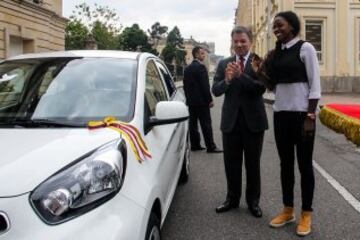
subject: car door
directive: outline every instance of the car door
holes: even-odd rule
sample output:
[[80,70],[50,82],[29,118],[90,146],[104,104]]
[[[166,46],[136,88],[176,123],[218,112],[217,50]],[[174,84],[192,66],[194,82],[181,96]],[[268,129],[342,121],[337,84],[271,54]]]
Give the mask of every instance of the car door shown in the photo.
[[174,180],[174,176],[177,166],[176,146],[174,141],[175,137],[175,132],[177,124],[171,124],[156,126],[149,129],[146,124],[149,118],[155,116],[155,112],[156,104],[161,101],[168,101],[169,99],[166,89],[155,63],[154,60],[149,60],[146,65],[146,73],[144,105],[145,107],[144,121],[145,137],[146,142],[153,155],[152,161],[156,161],[157,170],[155,171],[156,179],[161,187],[163,195],[163,200],[169,204],[171,191]]
[[[186,134],[186,122],[181,122],[176,125],[176,129],[174,134],[174,138],[172,143],[176,146],[177,146],[175,155],[178,166],[179,167],[181,167],[183,155],[183,151],[185,150],[185,146],[186,140],[185,142]],[[157,66],[160,74],[162,78],[165,83],[166,89],[171,100],[174,101],[182,101],[185,100],[178,97],[182,94],[177,94],[177,90],[174,82],[172,77],[170,73],[166,67],[162,62],[158,60],[156,63]]]

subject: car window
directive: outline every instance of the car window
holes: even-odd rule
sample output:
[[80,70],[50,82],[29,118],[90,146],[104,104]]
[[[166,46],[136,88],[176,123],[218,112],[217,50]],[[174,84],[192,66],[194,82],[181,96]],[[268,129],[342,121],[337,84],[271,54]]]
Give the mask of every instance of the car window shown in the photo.
[[170,97],[174,94],[176,90],[176,86],[175,85],[172,77],[168,70],[163,64],[158,61],[157,60],[156,64],[158,67],[159,71],[165,82],[166,86],[167,89]]
[[[102,119],[108,116],[113,116],[123,121],[129,121],[133,118],[135,102],[136,72],[137,64],[135,60],[128,59],[106,58],[53,58],[51,59],[37,59],[36,63],[29,63],[24,60],[10,61],[0,64],[0,122],[3,121],[9,122],[12,118],[23,119],[43,119],[56,120],[68,123],[85,124],[89,121]],[[5,109],[1,107],[11,104],[13,102],[12,106]],[[37,72],[26,78],[32,71]],[[24,95],[21,99],[17,96],[21,94]]]
[[[50,66],[44,75],[38,93],[42,97],[34,112],[34,118],[79,118],[96,119],[103,118],[107,116],[115,116],[123,120],[128,121],[133,108],[132,93],[135,80],[134,75],[135,62],[124,60],[109,59],[106,58],[102,59],[80,59],[74,60],[66,64],[66,67],[59,66]],[[57,70],[60,67],[62,71]],[[51,106],[57,106],[55,109]]]
[[33,67],[29,64],[18,64],[14,63],[14,64],[1,65],[0,68],[0,110],[17,104],[20,100],[21,94],[23,90],[25,81],[28,77],[33,71]]
[[145,92],[145,96],[149,109],[151,115],[155,115],[155,110],[156,104],[160,101],[167,101],[168,99],[167,97],[165,88],[159,73],[155,64],[153,60],[151,60],[147,63],[146,70],[146,81]]

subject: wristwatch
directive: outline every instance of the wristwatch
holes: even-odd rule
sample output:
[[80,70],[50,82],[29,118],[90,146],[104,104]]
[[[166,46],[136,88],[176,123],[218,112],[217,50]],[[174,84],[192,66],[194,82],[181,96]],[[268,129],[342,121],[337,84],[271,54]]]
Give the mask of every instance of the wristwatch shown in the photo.
[[315,120],[316,118],[316,114],[314,113],[307,113],[307,117],[311,119],[311,120]]

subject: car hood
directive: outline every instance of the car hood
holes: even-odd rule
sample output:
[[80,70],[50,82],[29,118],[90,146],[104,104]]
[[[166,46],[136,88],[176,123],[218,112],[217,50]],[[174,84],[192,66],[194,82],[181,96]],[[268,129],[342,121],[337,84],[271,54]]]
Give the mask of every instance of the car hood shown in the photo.
[[120,134],[109,129],[87,130],[89,129],[0,129],[0,197],[13,196],[31,191],[43,181],[62,168],[80,157],[110,141],[120,138]]

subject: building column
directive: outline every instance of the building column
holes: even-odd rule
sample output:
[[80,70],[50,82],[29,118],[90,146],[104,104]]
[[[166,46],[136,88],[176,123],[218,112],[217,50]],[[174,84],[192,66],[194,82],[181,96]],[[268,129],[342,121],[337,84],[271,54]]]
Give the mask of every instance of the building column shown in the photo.
[[294,1],[281,1],[282,3],[282,7],[281,11],[294,11]]
[[10,34],[8,28],[4,28],[4,37],[5,53],[5,58],[9,58],[10,56]]
[[348,20],[349,12],[349,0],[336,0],[336,20],[337,24],[336,35],[337,36],[336,43],[336,67],[335,72],[336,76],[345,76],[349,75],[349,69],[350,65],[348,62],[348,46],[349,26]]

